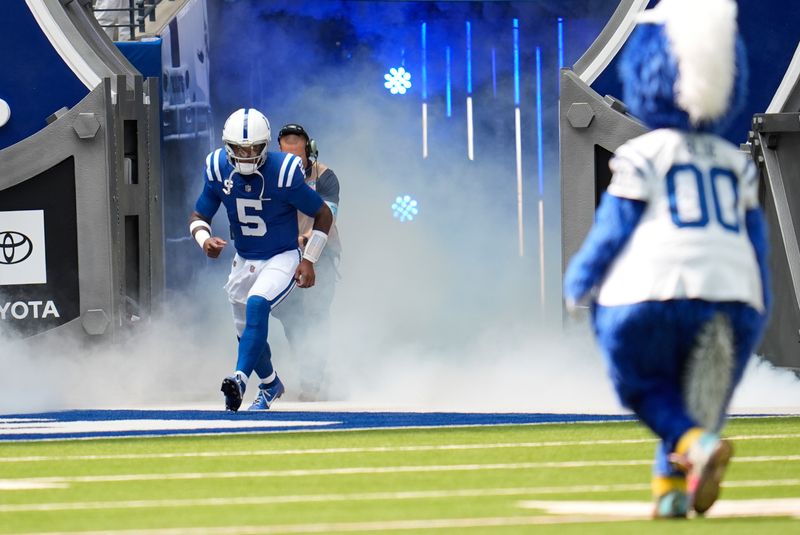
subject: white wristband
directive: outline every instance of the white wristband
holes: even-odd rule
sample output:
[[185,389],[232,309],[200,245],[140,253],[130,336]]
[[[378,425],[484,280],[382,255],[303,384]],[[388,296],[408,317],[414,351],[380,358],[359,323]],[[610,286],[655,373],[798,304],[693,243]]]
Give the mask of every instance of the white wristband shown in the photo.
[[201,248],[203,248],[205,241],[211,237],[210,233],[204,229],[199,229],[194,235],[195,240]]
[[313,230],[303,253],[303,258],[308,260],[313,263],[317,262],[326,244],[328,237],[328,235],[321,231],[317,230]]
[[200,220],[196,220],[190,223],[190,232],[193,236],[195,240],[202,249],[204,244],[207,239],[211,237],[211,229],[209,225],[204,221]]

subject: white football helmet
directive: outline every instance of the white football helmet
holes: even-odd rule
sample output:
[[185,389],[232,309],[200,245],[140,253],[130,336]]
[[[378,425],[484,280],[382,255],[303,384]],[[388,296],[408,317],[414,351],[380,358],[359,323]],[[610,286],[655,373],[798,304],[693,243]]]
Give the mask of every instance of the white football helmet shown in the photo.
[[239,174],[246,175],[253,174],[265,162],[268,144],[271,140],[271,130],[269,122],[265,116],[257,110],[252,108],[242,108],[230,115],[226,121],[223,130],[222,138],[228,159]]

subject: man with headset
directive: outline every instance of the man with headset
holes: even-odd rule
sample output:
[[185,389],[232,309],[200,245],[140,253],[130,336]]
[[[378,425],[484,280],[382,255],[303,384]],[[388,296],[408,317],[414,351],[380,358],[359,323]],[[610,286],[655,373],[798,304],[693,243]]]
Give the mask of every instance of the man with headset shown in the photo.
[[[330,310],[338,277],[338,265],[341,253],[341,246],[335,221],[338,212],[339,196],[339,182],[335,172],[317,160],[318,152],[316,143],[301,125],[290,123],[282,127],[278,136],[280,151],[301,157],[305,173],[306,184],[316,191],[326,203],[334,216],[334,223],[331,227],[323,254],[315,264],[316,284],[312,289],[291,294],[281,308],[275,310],[273,314],[282,322],[288,340],[293,350],[301,359],[301,399],[312,401],[324,398],[323,385],[326,356],[330,340]],[[313,230],[313,219],[298,212],[299,242],[301,248],[306,246]],[[313,329],[313,336],[308,332]]]

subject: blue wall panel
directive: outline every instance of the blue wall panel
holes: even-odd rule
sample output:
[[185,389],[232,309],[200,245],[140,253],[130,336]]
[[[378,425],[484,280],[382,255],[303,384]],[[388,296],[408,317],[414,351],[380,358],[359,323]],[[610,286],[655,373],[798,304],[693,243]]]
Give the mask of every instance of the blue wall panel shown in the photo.
[[161,78],[162,72],[162,50],[161,52],[162,39],[156,37],[156,39],[144,41],[127,41],[115,42],[116,46],[134,67],[146,78],[152,77]]
[[28,137],[46,126],[46,118],[62,107],[72,107],[90,92],[64,62],[53,48],[31,13],[24,0],[3,0],[2,13],[0,17],[0,66],[0,97],[8,103],[11,109],[11,118],[0,130],[0,150]]

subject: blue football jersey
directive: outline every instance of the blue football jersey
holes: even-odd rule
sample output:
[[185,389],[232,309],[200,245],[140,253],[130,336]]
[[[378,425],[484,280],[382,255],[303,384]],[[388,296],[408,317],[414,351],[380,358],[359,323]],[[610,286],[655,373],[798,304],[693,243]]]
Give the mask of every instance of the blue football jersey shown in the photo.
[[297,211],[313,217],[323,204],[322,198],[306,184],[301,159],[293,155],[280,152],[268,152],[265,163],[253,175],[240,175],[230,163],[224,150],[218,149],[208,155],[206,159],[204,188],[195,205],[195,211],[210,221],[222,203],[226,208],[233,240],[238,254],[246,259],[263,260],[286,251],[298,248],[298,222]]

